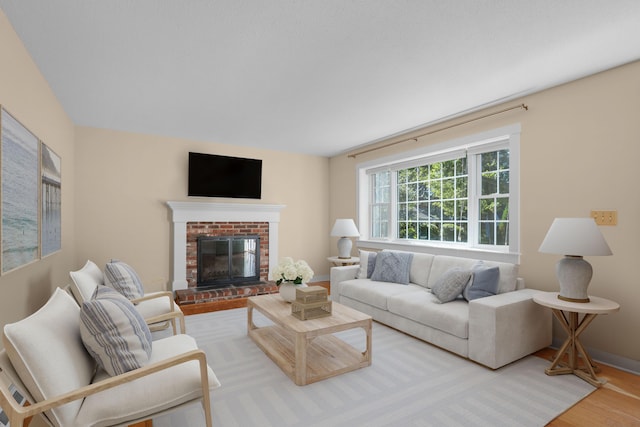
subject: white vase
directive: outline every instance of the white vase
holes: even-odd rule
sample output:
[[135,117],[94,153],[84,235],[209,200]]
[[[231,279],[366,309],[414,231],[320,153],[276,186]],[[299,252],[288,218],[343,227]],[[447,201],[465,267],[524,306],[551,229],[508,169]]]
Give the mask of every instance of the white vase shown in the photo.
[[307,287],[307,284],[298,284],[298,285],[288,282],[284,282],[279,285],[279,292],[284,301],[291,302],[295,301],[296,297],[296,289],[299,287]]

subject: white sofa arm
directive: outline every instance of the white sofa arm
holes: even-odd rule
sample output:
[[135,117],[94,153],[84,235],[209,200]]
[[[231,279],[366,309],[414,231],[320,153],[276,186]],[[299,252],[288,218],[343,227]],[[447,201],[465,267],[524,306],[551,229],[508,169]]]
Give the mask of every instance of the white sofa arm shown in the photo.
[[532,296],[539,291],[531,289],[521,289],[515,291],[470,301],[469,306],[469,358],[488,367],[495,369],[512,362],[550,345],[552,341],[552,315],[550,310],[533,302]]
[[340,289],[341,282],[348,280],[355,279],[357,276],[360,266],[358,265],[353,265],[349,266],[344,266],[332,267],[330,271],[330,293],[332,301],[339,301]]

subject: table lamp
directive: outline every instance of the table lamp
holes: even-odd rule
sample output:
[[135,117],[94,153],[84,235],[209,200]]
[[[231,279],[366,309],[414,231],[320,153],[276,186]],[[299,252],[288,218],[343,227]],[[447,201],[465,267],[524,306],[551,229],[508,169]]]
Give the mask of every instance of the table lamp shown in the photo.
[[338,247],[338,257],[341,259],[347,259],[351,258],[352,240],[348,237],[355,237],[360,236],[360,234],[353,220],[354,219],[336,219],[336,221],[331,232],[331,236],[339,236],[340,238],[337,243]]
[[566,301],[582,303],[590,302],[587,291],[592,275],[592,266],[582,256],[600,256],[613,255],[593,218],[556,218],[553,222],[539,249],[539,252],[566,255],[556,263],[556,273],[560,286],[558,298]]

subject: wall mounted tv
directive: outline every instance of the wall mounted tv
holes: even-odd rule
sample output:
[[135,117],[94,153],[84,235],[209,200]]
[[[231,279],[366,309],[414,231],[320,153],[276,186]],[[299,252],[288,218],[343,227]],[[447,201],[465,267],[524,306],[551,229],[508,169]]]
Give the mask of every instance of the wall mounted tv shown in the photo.
[[189,152],[188,183],[188,196],[261,199],[262,160]]

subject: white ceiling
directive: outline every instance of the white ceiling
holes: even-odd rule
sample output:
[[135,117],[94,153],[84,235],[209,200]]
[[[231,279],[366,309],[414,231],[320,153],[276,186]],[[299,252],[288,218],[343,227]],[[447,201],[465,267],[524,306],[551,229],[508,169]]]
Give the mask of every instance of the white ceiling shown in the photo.
[[75,125],[80,125],[329,156],[490,103],[539,90],[639,59],[640,55],[640,0],[189,0],[178,1],[144,0],[0,0],[0,5]]

